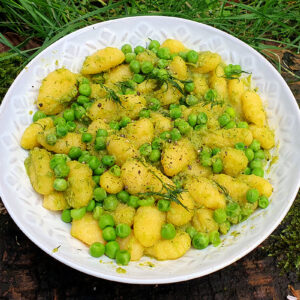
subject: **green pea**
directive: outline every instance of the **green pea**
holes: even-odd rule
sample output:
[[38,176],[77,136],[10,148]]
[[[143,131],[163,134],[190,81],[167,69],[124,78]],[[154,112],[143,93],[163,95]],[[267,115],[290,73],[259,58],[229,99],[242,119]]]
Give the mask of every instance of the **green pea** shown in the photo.
[[197,97],[193,95],[189,95],[185,98],[187,99],[185,100],[187,105],[192,106],[197,104],[198,102],[199,104],[199,101]]
[[225,209],[219,208],[215,210],[214,209],[213,216],[214,220],[219,224],[224,223],[226,221],[227,217],[227,215]]
[[105,255],[112,259],[115,259],[116,257],[117,252],[121,249],[120,248],[119,244],[115,241],[109,241],[105,246]]
[[114,165],[115,163],[115,157],[110,155],[104,155],[102,158],[102,162],[105,166],[109,166],[110,167]]
[[71,107],[70,109],[66,109],[63,114],[64,117],[66,121],[74,121],[75,119],[75,114],[73,109]]
[[223,164],[221,159],[219,158],[218,158],[212,163],[212,167],[213,173],[218,174],[222,172],[223,168]]
[[81,78],[80,80],[79,78],[80,84],[89,84],[90,82],[88,78],[84,77]]
[[164,224],[161,229],[161,235],[163,239],[165,239],[170,240],[174,238],[176,234],[176,230],[173,224],[169,223],[165,224]]
[[102,175],[105,171],[106,170],[102,164],[100,166],[93,170],[93,173],[96,175]]
[[158,201],[157,204],[158,209],[163,212],[166,212],[170,210],[170,201],[163,199],[162,199]]
[[187,59],[187,52],[181,51],[177,54],[182,58],[182,59],[186,61]]
[[160,43],[156,40],[151,40],[151,41],[148,47],[149,50],[158,49],[160,47]]
[[56,117],[54,120],[54,124],[55,126],[60,125],[66,125],[66,120],[62,117]]
[[163,59],[159,59],[157,63],[157,67],[161,69],[163,69],[167,67],[169,63],[167,60]]
[[170,110],[170,116],[173,120],[174,119],[180,118],[182,113],[181,114],[181,109],[179,108],[174,108]]
[[226,113],[222,114],[218,119],[218,121],[221,127],[223,127],[227,125],[230,121],[230,116]]
[[150,110],[144,109],[142,109],[139,113],[139,117],[142,118],[149,118],[150,116]]
[[254,189],[249,189],[246,194],[246,198],[249,203],[253,203],[257,201],[259,198],[259,191],[257,189],[253,188]]
[[109,124],[110,128],[114,130],[119,130],[120,128],[120,126],[118,122],[116,121],[111,121]]
[[121,175],[121,170],[119,166],[117,165],[115,165],[111,167],[109,171],[115,176],[118,177],[122,176]]
[[151,98],[148,103],[149,107],[152,111],[156,111],[160,108],[161,104],[159,100],[156,98]]
[[235,148],[238,150],[244,151],[246,147],[246,146],[243,142],[239,142],[235,144]]
[[105,215],[101,215],[99,219],[99,226],[102,230],[107,227],[109,226],[113,227],[115,224],[114,220],[112,216],[108,214],[103,214]]
[[85,132],[83,134],[82,132],[81,140],[82,142],[87,143],[91,142],[93,137],[92,134]]
[[132,48],[130,44],[125,44],[121,47],[121,51],[125,54],[132,52]]
[[71,212],[71,216],[73,220],[79,220],[83,218],[86,213],[86,207],[82,207],[77,209],[72,209]]
[[104,137],[96,137],[95,141],[95,145],[94,146],[95,150],[105,150],[106,148],[106,138]]
[[226,214],[230,217],[235,217],[239,215],[240,213],[240,205],[239,207],[238,203],[234,202],[230,202],[226,207]]
[[102,243],[98,242],[93,243],[90,247],[89,250],[91,256],[97,258],[101,257],[104,253],[105,251],[105,247]]
[[137,46],[134,48],[134,52],[137,54],[141,53],[145,51],[145,48],[141,46]]
[[167,60],[170,59],[170,49],[168,48],[166,48],[162,47],[164,48],[159,48],[157,51],[157,55],[159,58]]
[[116,226],[116,235],[121,238],[125,238],[130,235],[131,231],[130,225],[121,223]]
[[248,148],[244,150],[246,151],[244,152],[246,156],[247,157],[249,162],[253,160],[254,158],[254,153],[252,149]]
[[86,211],[91,212],[94,210],[95,206],[95,201],[94,200],[90,200],[86,208]]
[[78,162],[83,163],[88,163],[91,158],[91,155],[84,153],[86,154],[82,153],[82,155],[78,158]]
[[255,168],[251,170],[253,171],[250,173],[260,177],[264,177],[264,170],[261,168]]
[[84,103],[84,105],[83,105],[87,112],[93,104],[92,102],[87,102],[89,103]]
[[127,204],[132,207],[137,208],[138,206],[138,202],[140,199],[139,197],[131,195],[131,197],[130,195],[127,203]]
[[160,150],[154,149],[153,149],[150,154],[149,156],[149,160],[152,162],[156,162],[160,160],[161,154]]
[[105,190],[101,187],[98,187],[94,189],[93,196],[96,201],[103,201],[107,196],[107,194]]
[[205,94],[204,96],[205,100],[210,101],[214,101],[212,100],[216,99],[217,95],[217,92],[215,90],[209,89]]
[[136,73],[140,73],[140,65],[139,61],[135,60],[132,60],[129,65],[130,69],[132,72],[138,74]]
[[93,170],[97,169],[99,167],[101,163],[98,157],[94,156],[91,156],[91,157],[88,163],[89,167]]
[[153,68],[153,64],[149,61],[145,61],[141,63],[141,69],[142,73],[147,74],[151,73],[154,67]]
[[100,177],[99,175],[96,175],[92,176],[92,178],[96,185],[97,187],[99,185]]
[[154,204],[155,200],[153,197],[149,197],[145,199],[139,199],[138,202],[138,206],[152,206]]
[[178,118],[174,120],[174,126],[177,127],[183,122],[185,122],[183,119],[179,118]]
[[230,229],[231,226],[229,221],[227,220],[223,223],[219,224],[219,229],[222,234],[227,234],[227,233]]
[[117,250],[116,257],[116,262],[118,265],[122,265],[124,266],[129,264],[131,257],[131,255],[129,251],[125,250],[119,250],[118,252]]
[[260,142],[258,140],[254,139],[253,140],[249,147],[251,149],[255,152],[259,150],[260,148]]
[[117,197],[114,195],[110,195],[106,197],[103,202],[103,208],[108,211],[113,211],[117,208],[118,202]]
[[209,243],[209,236],[206,234],[201,232],[197,232],[199,233],[195,234],[192,240],[192,244],[194,248],[199,249],[203,249],[207,247]]
[[247,122],[239,122],[237,125],[238,128],[248,128],[249,127]]
[[75,111],[75,116],[76,120],[79,120],[85,115],[86,111],[84,107],[80,106],[76,108]]
[[265,158],[265,154],[263,150],[261,149],[257,151],[254,153],[254,158],[257,159],[264,159]]
[[193,239],[193,237],[197,234],[197,230],[192,226],[188,226],[185,231],[185,232],[189,234],[190,238]]
[[105,228],[104,228],[102,232],[102,236],[105,241],[114,241],[116,238],[116,232],[114,228],[110,226],[109,226]]
[[201,125],[202,124],[206,124],[208,120],[208,118],[206,114],[207,113],[201,112],[200,112],[197,117],[197,124]]
[[139,84],[143,82],[145,80],[145,76],[140,74],[134,74],[133,77],[133,81]]
[[54,180],[53,187],[56,191],[65,191],[67,189],[68,185],[67,181],[66,180],[61,178],[58,178]]
[[48,145],[52,145],[51,146],[56,144],[57,140],[57,138],[55,134],[47,134],[46,137],[46,142]]
[[121,202],[126,203],[128,202],[129,198],[129,193],[127,191],[123,190],[124,191],[119,191],[121,192],[117,193],[117,197]]
[[135,60],[136,56],[136,54],[134,53],[126,53],[125,56],[125,62],[127,63],[131,63],[131,61]]
[[158,77],[159,69],[155,67],[154,68],[152,71],[151,75],[153,78],[157,78]]
[[81,95],[80,94],[77,98],[77,102],[81,105],[85,105],[83,104],[90,102],[90,99],[88,97]]
[[65,164],[67,160],[65,156],[66,155],[59,154],[57,154],[53,156],[50,161],[50,168],[53,169],[57,166],[55,165],[61,164]]
[[182,136],[181,135],[180,131],[176,128],[175,128],[171,130],[170,133],[171,139],[172,141],[176,141],[180,140]]
[[67,127],[68,132],[74,132],[76,128],[76,126],[77,126],[75,122],[71,121],[67,121],[66,127]]
[[187,92],[191,92],[195,89],[195,85],[194,82],[189,82],[185,84],[184,87]]
[[189,52],[188,50],[187,57],[187,62],[196,64],[198,60],[199,55],[198,54],[196,51],[192,50],[190,50]]
[[66,125],[56,125],[56,135],[59,137],[63,137],[67,135],[68,131],[68,129]]
[[126,116],[122,117],[122,118],[119,123],[120,127],[126,127],[131,121],[131,119],[129,117]]
[[212,151],[212,156],[213,156],[220,152],[222,150],[220,148],[216,147],[217,148],[213,148]]
[[107,130],[103,129],[98,129],[96,135],[96,137],[107,137],[108,135],[108,134]]
[[190,126],[194,127],[197,123],[197,115],[195,114],[190,114],[188,118],[188,122],[190,125]]
[[70,171],[70,168],[65,163],[63,164],[59,164],[55,166],[54,171],[56,177],[59,178],[67,177]]
[[162,145],[162,141],[161,138],[157,137],[155,137],[152,142],[151,144],[152,148],[152,149],[159,150],[160,150]]
[[78,90],[78,91],[81,95],[89,97],[91,94],[91,88],[89,84],[83,83],[85,84],[80,84]]
[[139,149],[140,154],[143,156],[149,156],[151,154],[152,148],[150,144],[146,143],[142,145]]
[[158,79],[161,80],[165,80],[169,78],[169,74],[168,74],[167,70],[163,69],[158,69],[157,74]]
[[251,169],[248,167],[247,166],[243,173],[246,175],[250,175],[251,173]]
[[259,198],[258,202],[258,206],[263,209],[266,209],[264,208],[268,207],[269,203],[269,201],[267,197],[263,195]]
[[103,207],[99,206],[96,205],[93,211],[93,217],[95,220],[99,220],[100,216],[102,215],[104,211]]
[[218,231],[213,231],[209,233],[209,242],[215,247],[216,247],[221,244],[221,242],[220,235]]
[[72,221],[71,212],[69,209],[65,209],[65,211],[64,209],[61,215],[61,220],[66,223],[70,223]]
[[170,132],[169,131],[165,131],[160,134],[160,138],[163,140],[170,140],[171,136],[170,137]]
[[234,121],[230,121],[223,127],[226,129],[230,129],[235,128],[236,124]]
[[210,156],[208,155],[201,155],[200,160],[201,164],[205,167],[208,167],[212,165],[212,161]]
[[174,108],[178,108],[181,106],[178,104],[173,103],[169,105],[169,110],[173,109]]
[[229,107],[225,110],[225,114],[226,113],[232,118],[234,118],[236,115],[236,113],[234,109],[235,108]]
[[200,156],[205,155],[209,156],[210,158],[212,155],[212,149],[208,147],[204,146],[201,150]]
[[254,159],[250,162],[249,167],[252,169],[258,168],[262,168],[262,164],[261,160],[256,158],[257,159]]
[[40,111],[36,111],[33,116],[33,122],[35,122],[39,120],[39,119],[46,118],[47,116],[44,112]]

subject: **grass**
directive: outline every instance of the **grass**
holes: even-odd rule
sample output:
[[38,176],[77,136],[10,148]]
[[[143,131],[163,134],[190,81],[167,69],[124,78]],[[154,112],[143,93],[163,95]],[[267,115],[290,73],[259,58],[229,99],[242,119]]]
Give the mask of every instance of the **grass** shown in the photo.
[[[175,16],[201,22],[222,30],[244,41],[276,64],[279,71],[285,68],[271,51],[277,49],[285,49],[300,54],[300,25],[299,18],[300,0],[257,0],[249,1],[234,0],[230,1],[224,0],[122,0],[118,1],[104,0],[2,0],[0,3],[0,41],[10,49],[7,53],[0,55],[0,100],[2,99],[18,72],[32,59],[45,48],[63,36],[80,28],[99,22],[128,16],[155,15]],[[299,228],[300,194],[282,225],[270,239],[266,251],[272,256],[276,257],[278,265],[286,271],[296,271],[300,273],[299,247],[300,243]],[[5,35],[12,32],[17,34],[24,39],[19,45],[12,45]],[[30,50],[25,50],[26,44],[32,40],[39,46]],[[297,81],[299,76],[292,74]]]
[[[181,17],[205,23],[225,31],[244,41],[260,52],[271,49],[284,48],[300,53],[300,29],[299,20],[300,2],[283,0],[228,1],[202,0],[124,0],[116,1],[68,0],[64,1],[58,0],[5,0],[0,3],[0,25],[1,29],[0,42],[10,47],[10,55],[0,58],[1,61],[16,55],[20,55],[25,58],[24,64],[28,62],[41,51],[60,38],[71,32],[88,25],[106,20],[128,16],[149,15],[163,15]],[[14,32],[25,38],[25,42],[15,47],[3,36],[7,32]],[[36,40],[41,46],[31,51],[25,51],[21,48],[31,39]]]

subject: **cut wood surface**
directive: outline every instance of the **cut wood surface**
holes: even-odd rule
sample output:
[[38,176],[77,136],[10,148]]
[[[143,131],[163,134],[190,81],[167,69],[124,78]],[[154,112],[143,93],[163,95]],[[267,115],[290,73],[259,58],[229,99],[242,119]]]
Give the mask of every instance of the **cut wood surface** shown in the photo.
[[[280,271],[276,267],[274,258],[269,257],[261,247],[269,241],[266,241],[245,257],[231,265],[219,271],[201,278],[179,283],[163,285],[129,285],[98,279],[69,268],[46,254],[28,239],[15,224],[0,201],[0,299],[165,299],[244,299],[287,299],[288,295],[299,297],[300,291],[300,283],[295,273],[291,273],[280,276]],[[286,51],[276,51],[275,56],[280,58],[282,63],[286,68],[283,74],[299,104],[300,102],[300,81],[291,76],[292,72],[300,77],[300,57]]]

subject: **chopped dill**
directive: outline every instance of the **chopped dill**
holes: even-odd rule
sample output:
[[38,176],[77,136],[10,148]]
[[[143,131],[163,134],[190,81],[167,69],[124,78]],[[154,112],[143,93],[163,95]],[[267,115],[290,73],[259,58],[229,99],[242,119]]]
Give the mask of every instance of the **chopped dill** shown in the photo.
[[109,88],[103,84],[100,83],[100,86],[106,90],[107,94],[107,98],[111,99],[112,100],[121,105],[121,101],[119,97],[114,90],[113,90]]
[[212,108],[217,105],[223,106],[224,102],[223,100],[217,100],[217,92],[215,90],[211,89],[209,89],[204,96],[203,100],[202,98],[203,106],[211,104],[211,108]]
[[242,70],[240,65],[236,65],[228,64],[224,69],[225,76],[223,76],[224,78],[229,79],[238,79],[242,73],[250,74],[252,73],[247,72]]

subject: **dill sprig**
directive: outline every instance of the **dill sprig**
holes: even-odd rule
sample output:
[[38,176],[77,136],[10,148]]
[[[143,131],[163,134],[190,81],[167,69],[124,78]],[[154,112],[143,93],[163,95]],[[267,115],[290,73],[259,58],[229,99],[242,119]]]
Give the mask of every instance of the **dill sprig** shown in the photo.
[[217,105],[223,106],[224,102],[223,100],[217,100],[217,94],[215,90],[211,89],[209,89],[204,96],[201,101],[203,102],[203,106],[211,104],[211,108],[212,108]]
[[159,84],[159,88],[160,88],[164,85],[162,84],[167,84],[169,83],[177,89],[178,89],[181,94],[185,96],[186,94],[184,90],[179,84],[178,82],[185,84],[186,83],[190,83],[193,81],[191,80],[180,80],[172,76],[168,71],[164,69],[161,69],[157,72],[152,72],[145,77],[145,79],[153,79],[157,80]]
[[224,68],[224,70],[225,76],[221,76],[227,79],[239,79],[242,73],[248,74],[252,74],[248,72],[242,70],[240,65],[234,65],[230,64]]
[[223,186],[216,181],[214,179],[213,181],[217,186],[219,189],[225,196],[229,203],[230,202],[234,202],[233,198],[230,196],[228,190]]
[[[184,189],[175,185],[167,184],[169,183],[164,183],[161,178],[156,175],[153,171],[149,169],[150,172],[162,183],[162,187],[161,192],[151,192],[138,193],[137,195],[149,197],[147,196],[158,196],[165,200],[172,201],[179,205],[180,205],[187,210],[190,210],[180,201],[180,197],[182,200],[182,196],[181,194],[188,191]],[[146,166],[142,160],[138,160],[145,166]],[[165,192],[162,191],[165,190]]]
[[106,97],[112,100],[121,105],[122,105],[121,102],[120,98],[119,97],[114,90],[113,90],[109,88],[103,84],[99,83],[101,87],[105,89],[107,93],[107,96]]

